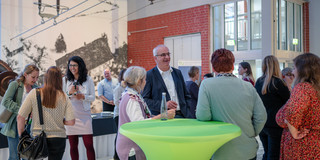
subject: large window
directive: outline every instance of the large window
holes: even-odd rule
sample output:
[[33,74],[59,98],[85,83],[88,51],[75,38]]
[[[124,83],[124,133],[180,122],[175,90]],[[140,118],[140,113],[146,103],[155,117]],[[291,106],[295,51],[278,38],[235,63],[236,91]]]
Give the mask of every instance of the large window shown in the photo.
[[247,4],[247,0],[243,0],[245,1],[238,1],[237,4],[237,16],[238,24],[237,29],[238,27],[237,34],[238,39],[237,42],[237,46],[238,50],[248,50],[248,13]]
[[213,44],[214,50],[221,48],[226,48],[232,51],[243,51],[250,50],[261,49],[262,28],[261,23],[261,0],[240,0],[235,2],[218,5],[212,7],[213,29]]
[[262,31],[262,26],[261,17],[262,19],[261,12],[261,0],[251,0],[251,49],[261,49],[261,45]]
[[278,50],[285,50],[290,51],[301,52],[302,40],[301,32],[302,34],[301,19],[302,21],[301,14],[301,5],[285,0],[277,0],[277,5],[276,3],[277,10],[276,14],[277,18],[277,38]]
[[226,48],[232,51],[234,50],[234,44],[235,46],[234,38],[235,40],[234,24],[235,26],[234,20],[234,16],[235,16],[234,12],[235,8],[234,7],[234,3],[229,3],[231,4],[226,4],[224,10],[224,15],[225,32],[225,44],[224,42],[225,48]]

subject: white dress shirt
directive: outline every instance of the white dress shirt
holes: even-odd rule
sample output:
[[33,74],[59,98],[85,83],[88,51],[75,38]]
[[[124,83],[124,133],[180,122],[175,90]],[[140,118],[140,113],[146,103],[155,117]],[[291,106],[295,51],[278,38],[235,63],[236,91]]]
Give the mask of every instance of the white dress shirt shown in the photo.
[[172,74],[171,74],[173,70],[170,66],[170,69],[167,71],[163,71],[157,66],[158,69],[161,75],[166,86],[169,93],[169,97],[170,95],[171,100],[177,103],[177,107],[176,109],[177,111],[180,110],[179,102],[175,86],[173,79]]

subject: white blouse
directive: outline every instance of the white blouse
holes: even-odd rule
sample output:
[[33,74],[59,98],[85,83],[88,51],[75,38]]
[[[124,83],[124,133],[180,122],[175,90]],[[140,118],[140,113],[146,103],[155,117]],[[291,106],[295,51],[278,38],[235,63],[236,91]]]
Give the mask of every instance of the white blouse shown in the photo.
[[[86,81],[82,83],[80,90],[81,93],[84,94],[85,98],[83,101],[83,105],[85,110],[87,111],[90,110],[91,106],[91,102],[95,100],[95,89],[93,81],[91,77],[89,76],[87,76],[87,80]],[[69,95],[68,92],[70,87],[73,86],[73,81],[66,81],[66,79],[67,78],[63,77],[63,91]]]

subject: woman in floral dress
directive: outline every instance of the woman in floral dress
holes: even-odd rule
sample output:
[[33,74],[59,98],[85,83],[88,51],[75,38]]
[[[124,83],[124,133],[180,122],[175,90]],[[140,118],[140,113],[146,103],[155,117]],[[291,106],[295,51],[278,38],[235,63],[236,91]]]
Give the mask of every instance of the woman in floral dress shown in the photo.
[[281,141],[281,150],[280,159],[292,160],[299,159],[320,159],[320,89],[320,58],[312,53],[307,53],[298,56],[293,60],[295,66],[293,72],[295,76],[294,88],[293,89],[289,100],[278,112],[276,118],[278,125],[284,128]]

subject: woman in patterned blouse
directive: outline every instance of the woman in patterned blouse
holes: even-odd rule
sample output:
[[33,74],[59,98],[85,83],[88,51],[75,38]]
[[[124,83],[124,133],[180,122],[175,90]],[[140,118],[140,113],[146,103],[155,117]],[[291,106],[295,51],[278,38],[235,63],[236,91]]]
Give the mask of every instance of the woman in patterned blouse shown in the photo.
[[312,53],[307,53],[297,56],[294,60],[294,65],[293,73],[295,77],[294,86],[289,101],[278,111],[276,118],[277,123],[284,129],[282,134],[280,159],[320,159],[320,86],[320,58]]

